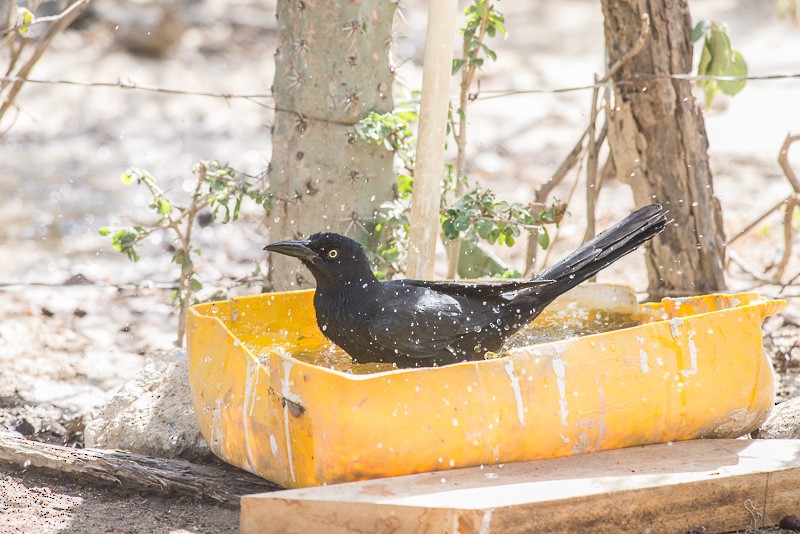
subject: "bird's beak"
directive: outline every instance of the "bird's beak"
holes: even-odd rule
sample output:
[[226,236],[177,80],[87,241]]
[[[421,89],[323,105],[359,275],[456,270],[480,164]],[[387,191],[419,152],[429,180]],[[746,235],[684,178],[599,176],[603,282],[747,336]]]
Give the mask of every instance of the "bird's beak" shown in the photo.
[[316,252],[308,247],[309,241],[307,240],[292,240],[288,241],[281,241],[272,243],[264,247],[264,250],[270,251],[297,258],[304,261],[313,261],[319,258]]

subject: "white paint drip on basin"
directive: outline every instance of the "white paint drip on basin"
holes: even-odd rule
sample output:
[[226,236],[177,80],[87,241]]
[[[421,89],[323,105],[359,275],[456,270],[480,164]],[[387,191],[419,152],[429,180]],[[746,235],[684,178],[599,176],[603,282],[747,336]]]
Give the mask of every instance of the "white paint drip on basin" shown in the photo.
[[290,437],[289,426],[289,418],[290,416],[289,411],[288,404],[284,404],[284,425],[288,464],[291,478],[293,482],[296,482],[294,471]]
[[641,337],[636,337],[637,340],[642,347],[640,350],[640,363],[641,369],[644,374],[648,373],[650,368],[649,369],[648,357],[647,353],[644,348],[645,338]]
[[556,376],[559,395],[559,404],[561,419],[561,426],[567,426],[568,422],[568,413],[569,415],[566,393],[565,368],[565,363],[558,357],[552,359],[552,366]]
[[[288,464],[291,478],[293,482],[296,482],[294,470],[289,427],[289,407],[287,402],[284,402],[284,422],[285,438]],[[293,362],[287,358],[283,360],[284,372],[282,379],[282,395],[284,399],[295,402],[299,401],[299,396],[292,394],[289,388],[290,381],[289,378]]]
[[258,380],[259,365],[255,360],[248,358],[247,363],[247,371],[244,388],[243,403],[243,416],[244,438],[248,464],[253,471],[255,471],[255,464],[250,437],[250,422],[254,409],[256,398],[255,390]]
[[681,371],[684,376],[697,375],[697,349],[694,337],[697,331],[691,330],[688,333],[688,346],[690,361],[690,369]]
[[680,328],[683,326],[684,322],[682,318],[676,318],[668,322],[669,323],[672,335],[674,338],[679,339],[680,337]]
[[525,420],[524,415],[524,408],[519,380],[515,373],[513,360],[509,358],[504,366],[505,371],[509,378],[512,389],[515,397],[517,408],[519,422],[524,425]]

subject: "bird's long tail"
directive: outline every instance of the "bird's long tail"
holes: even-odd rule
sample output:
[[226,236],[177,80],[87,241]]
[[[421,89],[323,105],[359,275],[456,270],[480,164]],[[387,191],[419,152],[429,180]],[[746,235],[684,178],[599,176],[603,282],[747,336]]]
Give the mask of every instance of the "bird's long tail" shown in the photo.
[[635,249],[663,230],[668,222],[660,204],[652,204],[635,211],[623,220],[601,233],[571,254],[540,274],[537,278],[557,281],[544,287],[538,294],[542,297],[551,297],[548,302],[584,281],[590,278],[609,265]]

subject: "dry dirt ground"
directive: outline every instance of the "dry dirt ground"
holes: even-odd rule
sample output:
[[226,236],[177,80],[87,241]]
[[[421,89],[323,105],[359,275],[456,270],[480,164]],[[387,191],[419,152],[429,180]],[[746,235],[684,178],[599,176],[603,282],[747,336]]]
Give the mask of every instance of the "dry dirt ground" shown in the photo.
[[[137,264],[130,263],[97,234],[99,226],[140,222],[147,199],[142,192],[122,185],[117,177],[129,166],[147,168],[169,189],[180,193],[193,161],[216,158],[254,175],[264,170],[270,157],[269,110],[247,101],[99,88],[30,84],[20,94],[18,119],[0,145],[0,426],[37,439],[80,446],[84,420],[157,351],[171,347],[177,322],[167,296],[175,275],[161,235],[148,241]],[[138,14],[117,11],[125,2],[97,0],[92,18],[59,38],[34,72],[35,78],[111,82],[120,79],[142,84],[223,93],[267,93],[271,82],[276,37],[273,2],[207,0],[185,3],[181,11],[186,30],[179,42],[162,57],[137,56],[126,47],[123,30]],[[0,532],[234,532],[238,525],[238,511],[169,497],[132,493],[113,487],[0,465]],[[799,80],[750,82],[742,94],[719,103],[706,114],[712,164],[729,236],[791,191],[775,160],[786,131],[800,132]],[[470,147],[471,173],[499,192],[523,200],[531,198],[534,187],[554,171],[586,125],[589,93],[577,92],[477,100],[473,107]],[[498,60],[481,75],[482,90],[552,88],[586,84],[602,66],[602,18],[597,0],[529,3],[523,0],[504,0],[501,6],[508,19],[509,39],[497,44]],[[727,21],[735,43],[756,75],[797,71],[800,30],[777,20],[772,3],[741,0],[692,0],[693,16]],[[270,232],[253,209],[237,225],[209,226],[198,233],[198,245],[203,251],[200,276],[210,283],[206,294],[223,287],[236,294],[257,291],[228,282],[252,273],[263,260],[261,250]],[[766,323],[767,346],[781,375],[780,398],[796,396],[799,370],[800,289],[763,284],[733,265],[729,272],[730,288],[789,298],[789,313]],[[403,2],[406,17],[398,38],[398,59],[404,62],[399,76],[413,87],[418,86],[424,29],[425,2]],[[779,215],[774,215],[731,248],[761,273],[783,249]],[[600,195],[599,226],[604,227],[632,208],[632,199],[625,185],[612,181]],[[582,196],[579,189],[552,255],[574,246],[582,233]],[[602,275],[600,280],[630,283],[640,290],[646,285],[640,258],[632,256]],[[520,251],[498,250],[508,262],[520,262]],[[800,269],[796,257],[787,271],[791,276]],[[800,169],[800,147],[790,154]],[[569,183],[556,196],[570,197]]]

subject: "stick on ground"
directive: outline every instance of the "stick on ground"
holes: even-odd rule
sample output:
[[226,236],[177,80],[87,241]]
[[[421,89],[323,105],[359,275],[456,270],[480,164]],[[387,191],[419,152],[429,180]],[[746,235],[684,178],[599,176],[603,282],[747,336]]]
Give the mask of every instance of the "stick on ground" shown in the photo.
[[0,461],[24,468],[31,466],[53,470],[63,474],[115,483],[130,490],[174,494],[213,501],[238,508],[240,495],[281,489],[277,485],[230,466],[196,464],[183,460],[151,457],[117,450],[95,449],[78,449],[27,440],[14,434],[0,431]]

